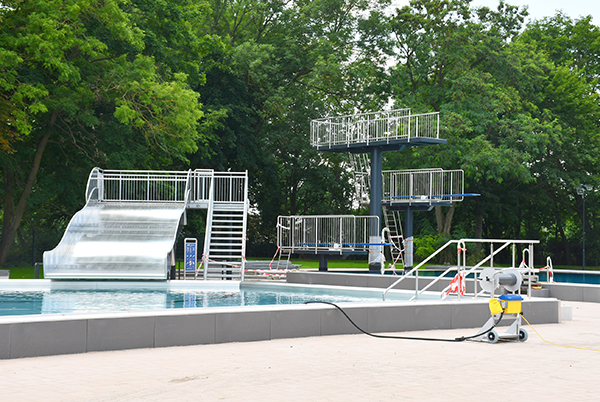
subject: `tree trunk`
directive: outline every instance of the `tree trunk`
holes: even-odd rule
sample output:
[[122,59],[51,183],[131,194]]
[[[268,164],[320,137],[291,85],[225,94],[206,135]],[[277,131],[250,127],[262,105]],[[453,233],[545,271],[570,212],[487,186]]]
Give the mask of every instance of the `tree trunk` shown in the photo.
[[565,260],[566,265],[571,265],[571,256],[568,239],[567,238],[565,234],[564,230],[559,221],[558,224],[558,229],[562,239],[563,243]]
[[441,234],[443,231],[443,222],[444,220],[442,208],[443,207],[437,206],[435,207],[434,207],[436,219],[437,229],[438,234]]
[[445,215],[443,212],[442,207],[438,206],[435,207],[436,220],[438,233],[446,237],[450,236],[452,224],[452,221],[455,209],[455,204],[453,203]]
[[[10,247],[21,222],[26,208],[27,201],[32,191],[44,151],[50,136],[50,128],[38,143],[31,167],[17,206],[14,209],[14,174],[10,171],[6,172],[5,177],[7,181],[6,186],[6,193],[4,201],[4,216],[2,238],[0,241],[0,265],[5,265]],[[51,118],[50,126],[52,126],[56,119],[56,112],[54,112]]]
[[[438,233],[443,235],[445,237],[450,237],[452,221],[455,209],[455,205],[454,202],[444,216],[444,214],[441,206],[435,206],[436,220]],[[447,248],[443,253],[442,259],[445,264],[451,263],[454,253],[451,248]]]
[[476,239],[481,239],[483,235],[483,208],[478,204],[477,206],[475,220],[475,232],[474,234]]

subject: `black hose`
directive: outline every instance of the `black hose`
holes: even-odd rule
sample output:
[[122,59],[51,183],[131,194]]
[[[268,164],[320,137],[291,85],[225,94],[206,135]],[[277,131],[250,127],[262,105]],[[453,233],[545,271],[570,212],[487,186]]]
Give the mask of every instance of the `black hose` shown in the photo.
[[449,342],[460,342],[478,337],[486,334],[492,331],[501,320],[503,316],[504,310],[498,319],[491,328],[483,332],[470,336],[464,336],[452,339],[436,338],[412,337],[402,336],[386,335],[382,335],[374,334],[364,330],[355,323],[341,307],[334,303],[323,301],[308,301],[303,304],[325,304],[333,306],[341,312],[354,327],[364,334],[376,338],[391,339],[414,340],[428,341]]

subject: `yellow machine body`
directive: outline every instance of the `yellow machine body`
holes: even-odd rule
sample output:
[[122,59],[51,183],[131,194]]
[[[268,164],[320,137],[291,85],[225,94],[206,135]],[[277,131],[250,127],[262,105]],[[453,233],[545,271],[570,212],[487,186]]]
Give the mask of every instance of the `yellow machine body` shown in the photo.
[[494,299],[490,299],[489,304],[490,312],[492,315],[502,313],[503,309],[501,304],[499,300],[496,298],[492,298]]
[[508,314],[520,314],[522,311],[521,301],[519,300],[509,300],[501,302],[504,306],[504,312]]

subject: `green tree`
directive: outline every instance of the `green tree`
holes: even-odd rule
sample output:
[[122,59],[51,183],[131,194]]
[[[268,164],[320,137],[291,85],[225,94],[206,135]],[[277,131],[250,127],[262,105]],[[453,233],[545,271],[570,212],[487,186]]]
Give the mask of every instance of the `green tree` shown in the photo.
[[347,212],[351,207],[351,196],[348,181],[349,173],[343,166],[345,162],[339,156],[311,151],[309,143],[310,120],[329,114],[343,114],[353,110],[379,109],[386,99],[373,89],[384,87],[383,69],[370,62],[369,56],[359,45],[356,34],[364,13],[371,7],[381,9],[387,2],[332,0],[304,1],[210,1],[213,12],[210,33],[220,35],[227,44],[226,50],[209,55],[216,61],[207,73],[207,84],[199,89],[207,108],[226,111],[227,116],[215,130],[214,140],[211,144],[212,167],[228,167],[250,170],[252,200],[260,214],[257,225],[259,242],[272,244],[277,215],[292,214]]
[[98,149],[98,144],[107,141],[116,145],[114,138],[120,135],[131,136],[134,143],[142,143],[154,152],[145,159],[164,160],[164,154],[183,158],[185,153],[196,151],[199,134],[197,128],[202,112],[197,93],[188,88],[186,74],[176,72],[163,78],[157,69],[153,58],[144,55],[144,33],[132,23],[130,17],[123,9],[129,4],[125,1],[76,0],[26,1],[5,1],[0,12],[0,98],[7,107],[2,116],[0,135],[3,194],[2,239],[0,243],[0,264],[5,264],[9,249],[23,217],[49,144],[69,143],[76,150],[101,162],[106,159],[106,150]]
[[585,218],[583,214],[582,198],[576,195],[576,188],[583,184],[598,188],[598,173],[598,155],[600,143],[600,100],[598,94],[599,83],[600,29],[591,23],[591,16],[574,20],[558,12],[555,16],[533,22],[522,34],[520,40],[533,45],[541,52],[546,53],[556,66],[549,75],[541,105],[557,122],[558,133],[542,157],[532,166],[538,179],[536,187],[536,201],[545,198],[548,209],[544,212],[553,218],[546,227],[555,234],[555,255],[562,256],[565,263],[573,263],[572,255],[578,252],[572,248],[581,240],[581,233],[567,230],[568,226],[580,227],[582,219],[586,219],[588,259],[596,263],[600,262],[600,255],[597,251],[600,240],[597,218],[600,206],[594,192],[588,193]]
[[[441,1],[433,0],[415,0],[397,12],[390,22],[391,36],[394,40],[387,45],[395,54],[397,65],[393,68],[391,78],[397,106],[411,107],[419,111],[440,111],[442,116],[441,136],[448,139],[448,145],[413,150],[409,158],[404,154],[390,157],[388,163],[394,167],[440,167],[448,169],[461,168],[465,170],[468,190],[484,194],[476,210],[475,236],[482,236],[485,209],[498,209],[499,202],[488,196],[504,187],[514,188],[515,184],[530,182],[534,179],[527,166],[532,163],[546,143],[553,124],[535,105],[535,99],[550,67],[545,59],[538,56],[532,48],[515,42],[526,12],[501,2],[496,12],[486,8],[470,8],[470,1],[460,0]],[[444,213],[440,207],[436,207],[438,233],[450,236],[455,209],[454,205]]]

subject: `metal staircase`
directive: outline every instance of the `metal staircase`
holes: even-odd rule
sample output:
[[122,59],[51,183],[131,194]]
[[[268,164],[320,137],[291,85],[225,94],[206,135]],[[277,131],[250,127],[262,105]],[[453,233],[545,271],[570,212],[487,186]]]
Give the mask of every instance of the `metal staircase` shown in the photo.
[[247,173],[215,173],[210,189],[211,195],[207,215],[207,225],[203,257],[204,279],[236,279],[243,280],[245,267],[245,251],[248,204],[248,188]]
[[[390,249],[392,260],[390,268],[396,269],[396,265],[399,261],[404,266],[403,252],[404,254],[404,241],[400,216],[400,211],[387,209],[389,208],[383,206],[383,212],[385,227],[389,229],[389,240],[392,245]],[[385,241],[388,239],[382,239]]]
[[369,195],[370,187],[370,172],[371,168],[370,159],[368,154],[356,154],[350,153],[349,156],[351,166],[354,178],[354,182],[355,192],[357,196],[357,200],[360,205],[368,205],[370,199]]

